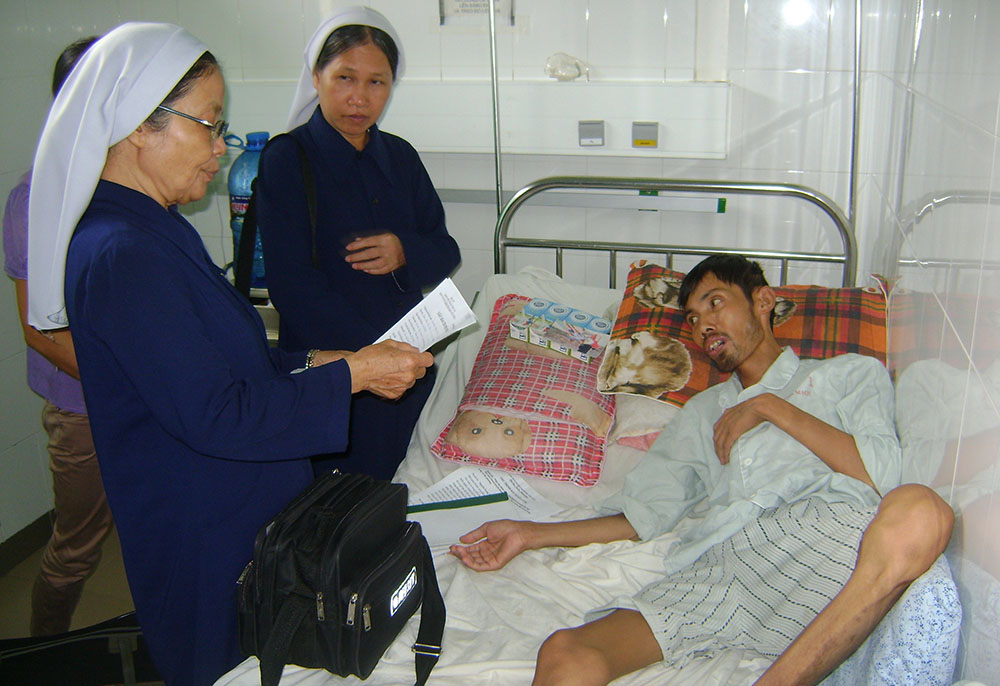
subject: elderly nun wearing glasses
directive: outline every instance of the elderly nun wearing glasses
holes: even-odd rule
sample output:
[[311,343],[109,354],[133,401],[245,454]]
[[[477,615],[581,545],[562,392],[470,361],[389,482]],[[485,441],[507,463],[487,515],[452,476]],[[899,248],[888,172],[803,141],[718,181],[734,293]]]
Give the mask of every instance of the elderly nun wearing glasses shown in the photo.
[[71,325],[104,484],[121,539],[126,570],[139,619],[158,670],[168,685],[208,684],[240,661],[236,635],[236,578],[252,556],[254,533],[313,479],[307,456],[345,447],[351,393],[366,390],[390,398],[399,397],[433,362],[432,357],[402,343],[388,342],[354,352],[312,351],[285,352],[269,348],[261,319],[211,261],[196,230],[178,213],[177,206],[204,197],[224,151],[224,81],[216,60],[196,38],[177,26],[132,22],[116,28],[92,46],[73,71],[52,106],[36,153],[29,214],[28,321],[39,330]]
[[[403,139],[381,130],[377,123],[405,66],[397,32],[382,14],[365,6],[339,9],[319,25],[305,48],[304,62],[289,116],[290,135],[276,137],[262,153],[258,183],[258,214],[270,296],[280,314],[279,347],[288,351],[300,348],[356,348],[376,339],[421,299],[422,290],[437,284],[459,266],[459,246],[446,230],[444,208],[415,149]],[[407,448],[413,428],[434,382],[430,373],[400,400],[391,402],[364,393],[353,399],[348,450],[316,459],[316,473],[331,468],[367,473],[380,478],[392,477]],[[303,151],[314,180],[305,184],[299,152]],[[315,217],[311,220],[306,190],[315,188]]]

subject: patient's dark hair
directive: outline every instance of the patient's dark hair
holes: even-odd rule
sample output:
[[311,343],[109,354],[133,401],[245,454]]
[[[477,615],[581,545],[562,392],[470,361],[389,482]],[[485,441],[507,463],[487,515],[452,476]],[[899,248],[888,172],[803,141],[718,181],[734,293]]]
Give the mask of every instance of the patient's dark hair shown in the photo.
[[99,36],[89,36],[72,42],[61,52],[56,61],[53,72],[51,87],[53,98],[57,95],[63,84],[77,62],[90,46],[99,39]]
[[[753,303],[753,294],[758,288],[768,285],[762,269],[758,262],[749,260],[740,255],[718,254],[708,257],[688,272],[682,281],[677,298],[680,309],[684,310],[689,297],[693,291],[709,273],[713,274],[722,282],[740,287],[749,301]],[[775,314],[773,308],[770,317],[772,327]]]
[[314,68],[316,72],[322,71],[333,59],[352,48],[370,43],[376,46],[386,57],[389,63],[393,79],[395,81],[399,59],[399,53],[398,48],[392,38],[384,31],[373,26],[351,24],[339,27],[328,36],[319,54]]

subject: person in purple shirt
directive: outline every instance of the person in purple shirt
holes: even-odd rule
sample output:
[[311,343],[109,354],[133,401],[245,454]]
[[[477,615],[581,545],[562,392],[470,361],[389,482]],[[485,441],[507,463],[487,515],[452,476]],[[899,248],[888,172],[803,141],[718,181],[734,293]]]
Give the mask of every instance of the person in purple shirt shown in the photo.
[[[32,636],[50,635],[67,631],[87,578],[93,573],[101,557],[102,543],[112,527],[112,518],[102,484],[86,409],[70,330],[66,328],[42,333],[27,323],[27,235],[30,176],[28,171],[9,193],[3,220],[3,239],[6,273],[14,282],[20,319],[26,345],[27,382],[30,388],[45,400],[42,422],[47,433],[50,469],[52,473],[55,513],[51,536],[44,550],[39,571],[32,588],[30,631]],[[65,48],[56,61],[51,92],[55,96],[77,60],[98,37],[92,36],[75,41]]]

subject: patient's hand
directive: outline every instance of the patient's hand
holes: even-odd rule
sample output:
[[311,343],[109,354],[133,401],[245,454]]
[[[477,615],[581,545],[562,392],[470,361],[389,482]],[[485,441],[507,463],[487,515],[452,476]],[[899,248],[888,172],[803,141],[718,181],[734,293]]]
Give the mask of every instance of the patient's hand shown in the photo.
[[473,531],[461,536],[459,540],[465,545],[452,545],[449,551],[468,567],[477,571],[493,571],[501,568],[509,561],[528,548],[525,526],[530,523],[510,520],[499,520],[486,523]]
[[731,450],[736,441],[744,434],[768,419],[764,411],[765,406],[769,403],[781,400],[772,394],[765,393],[746,400],[725,410],[714,426],[713,442],[718,459],[724,465],[729,463]]

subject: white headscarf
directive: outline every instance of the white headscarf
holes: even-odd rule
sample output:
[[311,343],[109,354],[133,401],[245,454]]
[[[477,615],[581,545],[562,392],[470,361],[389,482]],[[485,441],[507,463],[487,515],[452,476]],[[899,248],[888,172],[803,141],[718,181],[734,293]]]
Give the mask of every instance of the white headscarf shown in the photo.
[[394,42],[399,54],[398,63],[394,80],[398,81],[404,73],[404,62],[402,45],[393,27],[386,17],[375,10],[366,7],[354,6],[339,10],[321,24],[310,39],[304,51],[304,65],[290,110],[287,125],[287,131],[299,126],[309,120],[318,102],[318,97],[313,84],[313,71],[321,49],[332,32],[341,27],[349,25],[362,25],[377,28],[388,34]]
[[178,25],[151,23],[127,23],[117,27],[92,45],[72,70],[52,104],[34,159],[29,204],[28,267],[28,322],[36,328],[49,329],[67,326],[64,298],[65,263],[68,245],[76,226],[90,202],[106,161],[108,150],[139,127],[208,48]]

